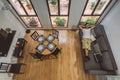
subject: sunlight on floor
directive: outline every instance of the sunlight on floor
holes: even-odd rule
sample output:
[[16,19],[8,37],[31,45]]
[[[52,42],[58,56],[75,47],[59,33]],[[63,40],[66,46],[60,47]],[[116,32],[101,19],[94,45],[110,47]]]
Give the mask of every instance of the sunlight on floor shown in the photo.
[[44,35],[44,31],[40,30],[37,31],[39,35]]
[[62,32],[64,31],[60,31],[59,34],[60,39],[59,37],[59,43],[66,43],[67,42],[67,38],[68,32],[66,31]]

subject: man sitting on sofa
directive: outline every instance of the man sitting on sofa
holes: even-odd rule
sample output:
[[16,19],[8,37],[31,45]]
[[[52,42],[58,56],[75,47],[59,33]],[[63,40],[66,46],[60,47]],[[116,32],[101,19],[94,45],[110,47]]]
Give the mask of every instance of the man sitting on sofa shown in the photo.
[[95,38],[91,32],[91,28],[92,30],[95,26],[94,25],[86,24],[84,25],[86,26],[79,26],[79,27],[82,31],[83,34],[82,39],[82,47],[85,51],[85,56],[88,61],[89,59],[89,52],[91,49],[91,42],[95,40]]

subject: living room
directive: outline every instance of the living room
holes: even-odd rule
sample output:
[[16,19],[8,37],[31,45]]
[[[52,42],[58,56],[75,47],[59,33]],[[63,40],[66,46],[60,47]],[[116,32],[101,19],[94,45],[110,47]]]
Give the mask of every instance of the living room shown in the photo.
[[[118,53],[120,50],[119,51],[120,46],[117,44],[119,43],[118,41],[120,40],[118,36],[119,36],[119,21],[120,17],[119,15],[120,1],[118,1],[111,9],[109,13],[103,18],[100,19],[103,19],[100,24],[104,25],[104,28],[106,32],[111,48],[113,52],[118,69],[118,77],[120,72],[119,66],[120,67],[119,57],[119,53]],[[27,35],[30,35],[31,33],[29,34],[26,33],[26,29],[27,29],[25,24],[16,18],[16,16],[11,12],[14,12],[13,9],[9,10],[2,10],[1,8],[2,8],[4,4],[2,3],[7,3],[3,0],[1,0],[0,4],[1,4],[0,9],[0,28],[2,28],[4,29],[9,27],[11,30],[15,30],[16,32],[16,33],[12,42],[14,44],[11,44],[12,48],[11,49],[10,54],[7,55],[7,57],[0,57],[0,62],[4,62],[11,63],[11,61],[17,61],[12,59],[11,60],[13,49],[19,37],[20,38],[24,38],[26,34]],[[69,26],[70,27],[61,29],[62,30],[66,30],[66,31],[60,31],[60,36],[61,34],[60,40],[61,42],[65,42],[66,39],[70,40],[70,37],[66,38],[67,34],[69,36],[71,36],[77,39],[78,39],[78,35],[76,36],[75,37],[75,33],[78,30],[72,30],[75,31],[75,32],[69,31],[67,33],[67,28],[68,29],[73,29],[73,25],[74,26],[78,25],[78,23],[82,14],[83,9],[84,9],[85,2],[84,0],[78,1],[80,0],[73,1],[71,0],[71,8],[69,18]],[[49,17],[49,13],[45,11],[49,11],[46,8],[48,7],[46,6],[43,7],[43,5],[48,5],[43,1],[39,2],[38,0],[35,1],[32,1],[38,11],[37,10],[39,17],[40,15],[42,26],[46,26],[41,29],[41,30],[46,29],[50,29],[53,27],[50,27],[51,25]],[[72,49],[71,46],[69,51],[69,47],[65,45],[64,45],[60,45],[65,49],[62,50],[65,51],[66,49],[66,53],[70,54],[69,53],[69,52],[72,53],[71,56],[75,57],[76,55],[73,54],[75,52],[71,50]],[[0,79],[5,80],[11,80],[13,79],[9,79],[8,75],[4,75],[2,72],[0,77]],[[73,44],[78,44],[76,43],[72,43],[75,42],[71,40],[71,41],[67,43],[68,45],[71,44],[72,46],[76,46]],[[72,77],[71,80],[77,80],[82,78]],[[75,74],[73,74],[71,73],[70,75],[66,73],[67,76],[74,75],[75,75],[77,71],[75,71]],[[91,80],[89,76],[87,79],[84,80]],[[58,80],[61,79],[64,79],[64,78],[64,77],[61,78],[60,78],[60,75]],[[61,58],[63,53],[64,54],[63,52],[58,58],[58,60],[60,56]],[[106,77],[113,77],[112,75],[110,76],[109,75]],[[78,5],[81,3],[83,3],[83,5]],[[74,34],[74,35],[68,33],[69,32]],[[37,8],[38,5],[40,5],[38,9]],[[69,64],[73,64],[71,59],[71,63]],[[64,62],[64,60],[59,59],[62,61]],[[38,64],[39,62],[39,61],[35,63]],[[62,76],[64,76],[65,75],[59,74]],[[68,48],[65,48],[63,47],[65,46]],[[2,77],[4,77],[3,76],[7,78],[1,78]],[[66,76],[65,79],[66,79],[70,79],[69,78],[66,78]],[[48,75],[47,73],[43,73],[43,74],[47,74]],[[34,76],[35,76],[35,74],[31,75]],[[80,10],[76,10],[76,8],[78,9]],[[50,33],[48,30],[48,34]],[[65,58],[63,55],[63,59]],[[45,67],[45,63],[43,63],[44,65]],[[23,63],[25,60],[24,58]],[[78,8],[79,6],[80,8],[80,9]],[[43,9],[44,9],[43,12],[42,10]],[[42,13],[40,13],[41,11],[42,11]],[[60,30],[60,28],[57,29]],[[49,62],[48,60],[47,64]],[[80,64],[82,62],[81,60]],[[69,70],[70,69],[66,70],[69,71]],[[78,77],[80,76],[78,75],[77,75]],[[24,79],[23,76],[22,79]],[[32,57],[31,59],[33,60]],[[19,74],[22,75],[24,74]],[[28,75],[23,75],[26,76]],[[53,78],[56,79],[58,78]],[[32,32],[32,30],[30,31]],[[41,32],[43,32],[42,30]],[[74,48],[73,50],[75,50]],[[78,55],[80,54],[76,54]],[[76,70],[78,69],[74,69]],[[49,75],[48,77],[50,77]],[[28,79],[27,77],[26,79]],[[45,79],[47,80],[47,78]],[[36,80],[38,80],[37,78]],[[29,56],[30,58],[30,55]],[[73,60],[74,62],[74,59]],[[54,61],[53,62],[54,64]],[[66,62],[67,64],[67,61]]]

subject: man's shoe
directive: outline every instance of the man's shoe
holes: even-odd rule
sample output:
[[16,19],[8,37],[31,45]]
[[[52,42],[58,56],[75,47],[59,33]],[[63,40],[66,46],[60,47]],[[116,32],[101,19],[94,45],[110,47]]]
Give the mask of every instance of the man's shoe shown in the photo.
[[86,56],[87,59],[90,60],[89,56]]
[[90,60],[89,56],[85,56],[85,60],[84,58],[85,62]]

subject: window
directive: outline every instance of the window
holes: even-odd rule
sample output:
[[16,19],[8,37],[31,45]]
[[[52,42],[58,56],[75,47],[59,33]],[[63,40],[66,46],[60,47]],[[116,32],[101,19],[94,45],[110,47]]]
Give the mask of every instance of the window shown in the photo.
[[83,22],[87,22],[88,20],[90,24],[95,24],[98,20],[102,14],[105,10],[105,9],[109,4],[112,0],[87,0],[87,1],[84,12],[83,13],[81,18],[80,23]]
[[68,22],[69,10],[70,4],[70,0],[47,0],[49,10],[51,21],[53,27],[59,27],[57,26],[67,27]]
[[18,14],[22,20],[27,26],[29,28],[37,28],[41,27],[41,24],[39,19],[36,13],[31,1],[29,0],[8,0],[8,1],[12,6]]

